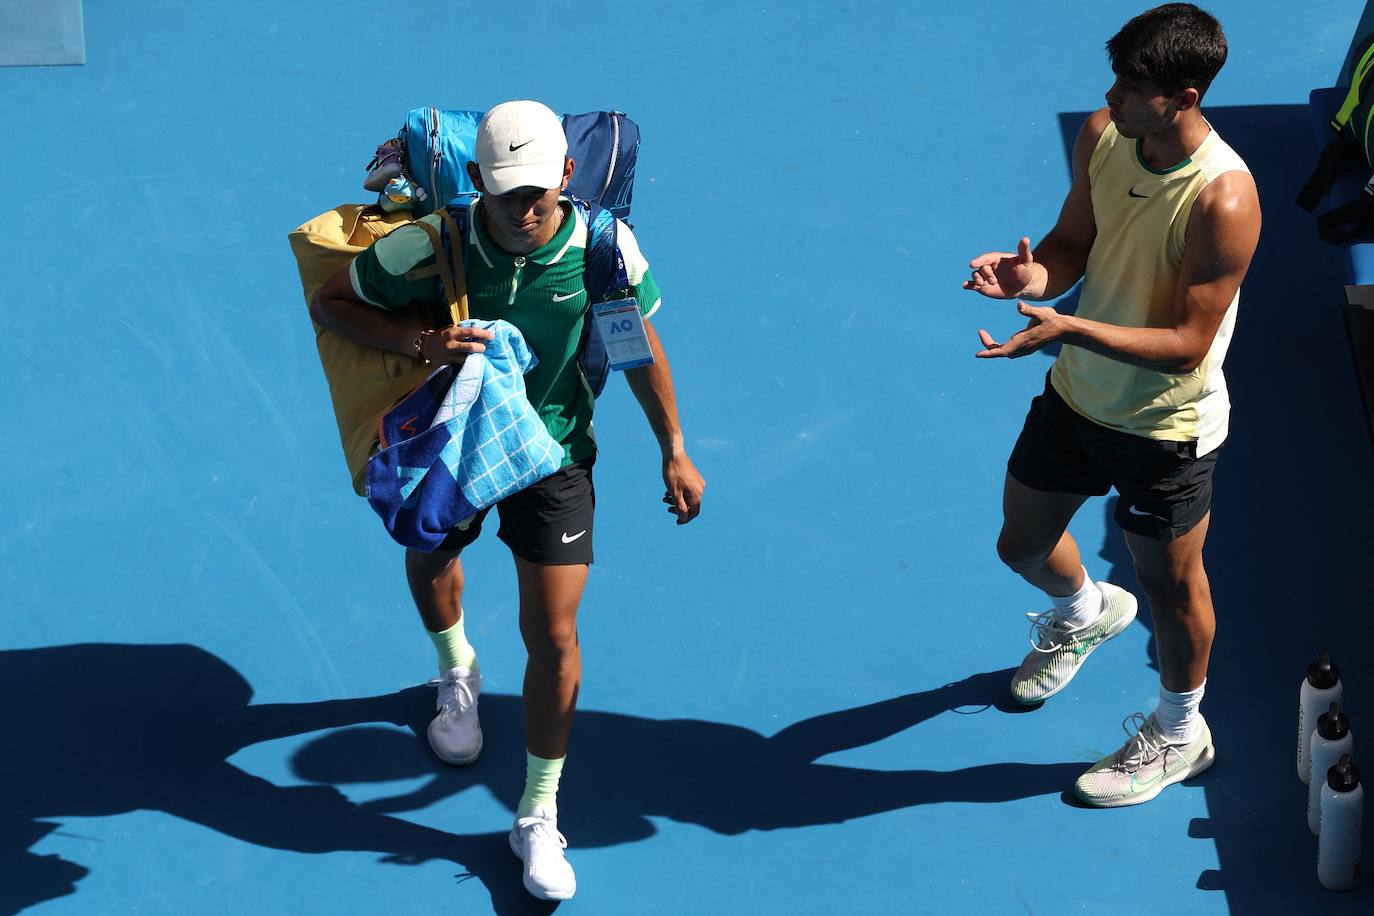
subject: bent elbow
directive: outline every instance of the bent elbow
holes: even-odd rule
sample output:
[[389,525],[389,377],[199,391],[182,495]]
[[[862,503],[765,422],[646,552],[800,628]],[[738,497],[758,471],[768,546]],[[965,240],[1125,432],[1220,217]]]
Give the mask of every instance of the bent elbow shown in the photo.
[[1194,372],[1206,362],[1212,342],[1210,337],[1204,340],[1193,334],[1178,333],[1171,355],[1173,359],[1166,371],[1176,374],[1185,374]]

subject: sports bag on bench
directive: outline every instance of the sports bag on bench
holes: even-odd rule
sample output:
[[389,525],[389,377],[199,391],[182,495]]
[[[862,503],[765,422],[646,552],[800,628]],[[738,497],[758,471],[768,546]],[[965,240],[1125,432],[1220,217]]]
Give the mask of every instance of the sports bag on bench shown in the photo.
[[1358,43],[1353,53],[1354,66],[1349,89],[1343,103],[1330,123],[1334,135],[1323,150],[1315,170],[1299,193],[1296,203],[1310,213],[1331,189],[1340,171],[1357,167],[1361,174],[1370,176],[1361,190],[1353,199],[1340,204],[1318,216],[1318,236],[1330,244],[1339,244],[1374,231],[1374,33],[1370,33]]

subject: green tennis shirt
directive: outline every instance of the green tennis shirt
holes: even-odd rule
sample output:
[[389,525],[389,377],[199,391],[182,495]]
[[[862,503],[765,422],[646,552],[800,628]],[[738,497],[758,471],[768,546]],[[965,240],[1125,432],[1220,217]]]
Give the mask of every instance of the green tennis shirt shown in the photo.
[[[539,361],[525,376],[528,398],[553,438],[565,448],[564,466],[593,456],[596,450],[592,421],[594,398],[575,360],[588,305],[583,280],[588,229],[577,210],[564,197],[559,204],[571,213],[550,242],[525,256],[512,255],[496,247],[481,225],[480,200],[474,204],[470,221],[466,280],[471,318],[487,320],[502,319],[517,327]],[[390,312],[419,305],[431,308],[444,305],[443,291],[436,279],[408,280],[407,272],[433,264],[435,257],[430,237],[419,226],[404,225],[356,256],[350,271],[354,293],[365,302]],[[660,294],[631,229],[620,221],[617,238],[633,293],[646,319],[660,306]],[[442,220],[435,214],[422,219],[438,228]]]

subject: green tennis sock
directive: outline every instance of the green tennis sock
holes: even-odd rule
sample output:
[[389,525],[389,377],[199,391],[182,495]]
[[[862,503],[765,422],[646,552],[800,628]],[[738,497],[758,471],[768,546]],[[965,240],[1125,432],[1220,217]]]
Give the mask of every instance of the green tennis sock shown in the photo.
[[525,817],[530,815],[536,807],[543,807],[552,817],[557,815],[556,795],[560,778],[566,756],[555,759],[540,758],[527,751],[527,772],[526,785],[517,810],[517,817]]
[[440,671],[445,671],[456,667],[475,668],[477,657],[475,651],[466,638],[464,628],[464,613],[453,626],[439,633],[426,630],[434,644],[439,656]]

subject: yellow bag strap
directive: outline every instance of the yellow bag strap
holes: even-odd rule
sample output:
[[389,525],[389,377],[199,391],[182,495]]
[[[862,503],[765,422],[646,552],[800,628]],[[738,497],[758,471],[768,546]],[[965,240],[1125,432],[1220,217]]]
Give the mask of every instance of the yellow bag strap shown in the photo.
[[[468,319],[468,300],[465,279],[465,267],[463,257],[463,247],[466,242],[448,209],[445,207],[438,210],[439,215],[446,225],[451,241],[452,260],[451,273],[453,278],[455,297],[453,301],[456,305],[455,322]],[[442,260],[442,245],[436,245],[436,261]]]
[[415,223],[428,235],[436,255],[436,263],[447,300],[451,319],[456,323],[467,318],[467,307],[465,291],[460,300],[452,268],[445,256],[439,230],[422,220]]

